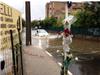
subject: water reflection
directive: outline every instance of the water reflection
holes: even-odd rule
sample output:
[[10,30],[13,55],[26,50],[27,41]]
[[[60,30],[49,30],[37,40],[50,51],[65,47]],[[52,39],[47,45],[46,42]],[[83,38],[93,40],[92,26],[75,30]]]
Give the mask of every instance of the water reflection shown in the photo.
[[73,43],[71,45],[71,49],[75,51],[81,51],[85,53],[89,53],[95,51],[99,51],[100,49],[100,41],[94,41],[82,39],[78,39],[74,38],[73,41]]
[[38,46],[38,47],[46,49],[48,46],[48,39],[44,37],[36,37],[35,39],[35,36],[32,40],[32,45],[34,46]]
[[41,44],[42,46],[41,39],[39,39],[39,40],[39,45],[40,49],[42,47]]
[[100,62],[98,61],[96,61],[92,60],[94,61],[83,62],[85,61],[79,62],[75,62],[70,65],[69,69],[72,73],[74,75],[100,75],[100,63],[99,65]]
[[[74,55],[80,57],[79,61],[76,61],[72,62],[72,63],[69,68],[69,69],[72,73],[74,75],[100,75],[100,62],[99,58],[100,54],[99,49],[100,51],[100,42],[95,41],[91,41],[79,39],[73,39],[73,42],[70,47],[71,47],[71,51],[72,51]],[[57,61],[61,62],[63,61],[62,58],[62,52],[63,54],[62,45],[62,39],[56,39],[40,38],[34,38],[32,39],[32,43],[34,46],[38,46],[45,49],[51,53]],[[82,62],[81,60],[82,58]]]
[[81,72],[81,75],[100,75],[100,63],[99,65],[97,60],[97,62],[91,62],[93,61],[86,63],[78,63],[80,64],[80,68],[79,68]]
[[[74,75],[100,75],[100,58],[99,60],[100,56],[100,50],[99,52],[100,48],[100,42],[96,41],[92,41],[88,40],[78,39],[74,38],[73,41],[74,42],[70,45],[71,49],[72,52],[74,56],[76,56],[80,57],[79,61],[76,61],[72,62],[72,63],[69,68],[69,69],[72,73]],[[57,61],[61,62],[62,60],[62,59],[61,55],[63,50],[62,49],[62,39],[50,39],[49,42],[49,47],[47,49],[57,60]],[[58,51],[59,49],[59,53]]]

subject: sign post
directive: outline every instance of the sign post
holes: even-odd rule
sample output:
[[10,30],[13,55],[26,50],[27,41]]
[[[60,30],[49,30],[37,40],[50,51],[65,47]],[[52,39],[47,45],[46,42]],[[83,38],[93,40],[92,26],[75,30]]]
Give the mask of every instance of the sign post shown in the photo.
[[[72,54],[70,52],[70,47],[69,46],[72,42],[72,38],[71,29],[71,25],[77,20],[75,16],[71,15],[68,15],[68,17],[67,15],[63,21],[64,28],[63,37],[63,50],[64,54],[63,63],[61,74],[62,75],[68,75],[68,67],[72,59]],[[67,7],[70,8],[72,4],[72,2],[67,2]]]
[[[3,55],[6,67],[4,67],[4,71],[1,72],[6,73],[6,75],[20,75],[17,73],[17,69],[18,69],[18,72],[22,72],[19,70],[22,70],[17,68],[19,68],[20,68],[18,64],[18,62],[20,62],[19,60],[21,59],[19,58],[18,57],[16,51],[18,52],[20,50],[16,49],[15,51],[15,47],[19,42],[19,36],[17,28],[17,22],[19,22],[18,28],[19,26],[20,28],[19,33],[23,32],[22,31],[22,24],[21,13],[17,10],[10,6],[2,2],[0,2],[0,54],[1,54]],[[18,56],[20,57],[20,55]]]

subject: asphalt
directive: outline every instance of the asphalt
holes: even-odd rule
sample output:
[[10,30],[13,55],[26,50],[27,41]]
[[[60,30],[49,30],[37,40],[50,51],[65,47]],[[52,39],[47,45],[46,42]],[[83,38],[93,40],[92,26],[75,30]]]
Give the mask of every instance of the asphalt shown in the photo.
[[60,67],[52,56],[50,58],[50,54],[49,56],[48,54],[44,49],[40,48],[37,46],[38,47],[34,46],[26,46],[28,47],[24,47],[23,56],[23,61],[24,67],[23,65],[24,71],[24,75],[60,75],[60,70],[61,68]]

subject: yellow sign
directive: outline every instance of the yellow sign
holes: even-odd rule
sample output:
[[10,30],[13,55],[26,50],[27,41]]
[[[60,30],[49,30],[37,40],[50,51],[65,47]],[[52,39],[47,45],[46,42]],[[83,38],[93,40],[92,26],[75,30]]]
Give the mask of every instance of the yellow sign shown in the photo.
[[[3,55],[5,62],[6,66],[5,64],[5,70],[4,68],[5,71],[2,72],[5,72],[6,70],[6,74],[7,75],[13,75],[12,72],[13,74],[12,70],[13,72],[12,67],[12,56],[11,45],[10,30],[12,30],[13,31],[14,45],[18,43],[19,43],[18,34],[17,27],[20,27],[21,31],[22,29],[22,24],[21,20],[22,22],[20,14],[21,16],[21,13],[20,12],[13,8],[9,6],[4,3],[0,2],[0,54]],[[5,75],[5,73],[3,74]]]
[[10,48],[10,41],[11,43],[10,34],[10,30],[14,31],[13,32],[14,42],[14,44],[18,43],[18,36],[17,32],[18,34],[17,28],[18,24],[17,24],[19,20],[20,22],[19,21],[20,25],[19,23],[20,26],[19,26],[22,30],[22,26],[21,22],[22,24],[21,19],[20,12],[13,8],[12,8],[9,6],[3,3],[0,3],[0,40],[1,44],[0,49],[3,50],[6,48]]

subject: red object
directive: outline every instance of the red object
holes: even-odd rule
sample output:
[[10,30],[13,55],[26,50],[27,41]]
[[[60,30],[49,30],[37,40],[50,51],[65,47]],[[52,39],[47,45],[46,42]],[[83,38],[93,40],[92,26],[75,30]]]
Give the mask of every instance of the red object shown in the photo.
[[64,29],[64,32],[65,36],[71,35],[71,31],[67,28],[68,29]]

